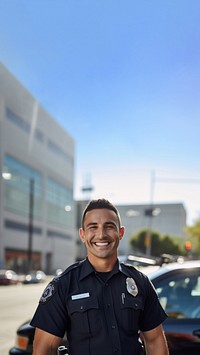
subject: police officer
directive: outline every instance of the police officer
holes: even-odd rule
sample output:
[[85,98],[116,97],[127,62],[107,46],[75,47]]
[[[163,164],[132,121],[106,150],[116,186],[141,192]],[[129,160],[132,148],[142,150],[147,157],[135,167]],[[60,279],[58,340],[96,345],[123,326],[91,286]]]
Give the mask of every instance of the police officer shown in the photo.
[[139,334],[141,334],[148,355],[169,355],[161,323],[166,319],[166,315],[160,304],[156,293],[148,278],[133,267],[119,263],[117,256],[118,245],[124,234],[124,228],[121,224],[119,213],[115,206],[105,199],[91,200],[83,212],[82,223],[80,230],[80,237],[87,250],[87,258],[70,266],[64,273],[53,280],[47,287],[42,295],[37,309],[31,323],[36,329],[33,349],[33,355],[54,355],[57,348],[60,344],[65,333],[67,333],[70,355],[141,355],[142,345]]

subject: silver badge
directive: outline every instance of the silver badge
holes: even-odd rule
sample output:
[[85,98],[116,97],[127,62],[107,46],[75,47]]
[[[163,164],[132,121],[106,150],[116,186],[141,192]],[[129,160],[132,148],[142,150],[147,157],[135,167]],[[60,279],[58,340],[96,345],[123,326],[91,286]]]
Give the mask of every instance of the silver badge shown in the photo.
[[138,294],[138,289],[136,284],[133,278],[129,278],[129,276],[126,280],[127,291],[132,295],[135,296]]
[[47,302],[53,295],[56,291],[56,286],[55,282],[50,282],[45,289],[40,299],[40,302],[43,303]]

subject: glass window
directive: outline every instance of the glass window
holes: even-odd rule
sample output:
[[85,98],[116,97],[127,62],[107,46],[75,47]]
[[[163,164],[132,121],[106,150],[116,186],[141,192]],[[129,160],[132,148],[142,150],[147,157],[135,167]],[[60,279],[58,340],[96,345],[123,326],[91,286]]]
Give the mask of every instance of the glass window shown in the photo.
[[40,141],[38,142],[43,143],[44,139],[44,135],[39,129],[35,129],[34,134],[35,137],[37,141]]
[[[30,129],[30,124],[27,122],[21,117],[17,115],[8,108],[6,110],[6,118],[16,125],[20,128],[27,133],[30,133],[31,127]],[[35,139],[41,143],[43,143],[44,139],[44,135],[41,130],[40,131],[37,127],[34,131],[34,135]]]
[[30,125],[19,116],[17,115],[9,109],[7,107],[6,112],[6,118],[11,121],[16,125],[26,132],[27,133],[31,132],[30,131]]
[[49,138],[48,143],[48,148],[53,152],[59,156],[72,166],[73,166],[73,159],[65,152],[55,143],[51,140]]
[[73,195],[73,191],[68,188],[60,184],[54,180],[49,178],[48,180],[47,187],[47,218],[49,222],[51,222],[62,225],[67,226],[72,226],[72,215]]
[[[6,219],[4,222],[5,227],[9,229],[12,229],[27,233],[29,230],[29,226],[26,224],[21,223]],[[42,233],[42,229],[38,227],[34,227],[33,225],[33,233],[36,234],[40,234]]]
[[170,317],[177,318],[200,318],[200,271],[193,269],[192,271],[188,270],[183,270],[179,273],[176,273],[160,281],[155,285],[160,301],[166,312]]
[[56,237],[58,238],[71,240],[72,238],[72,236],[68,234],[55,231],[56,230],[48,230],[47,232],[47,236],[50,237]]
[[40,173],[25,165],[19,161],[15,159],[8,154],[4,159],[3,173],[2,174],[4,180],[5,188],[5,203],[4,207],[22,215],[29,215],[29,205],[31,190],[31,181],[33,181],[33,207],[34,211],[33,212],[34,217],[41,218],[42,214],[42,178]]

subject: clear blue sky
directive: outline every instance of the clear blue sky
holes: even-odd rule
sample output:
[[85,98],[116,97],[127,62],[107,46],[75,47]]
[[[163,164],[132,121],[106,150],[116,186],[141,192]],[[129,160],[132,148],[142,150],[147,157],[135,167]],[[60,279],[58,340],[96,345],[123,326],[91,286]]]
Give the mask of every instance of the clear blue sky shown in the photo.
[[[0,45],[1,61],[38,100],[43,107],[67,130],[76,142],[75,198],[84,198],[80,186],[90,183],[95,187],[91,197],[108,197],[113,203],[149,203],[153,189],[153,198],[154,202],[183,202],[188,214],[189,223],[200,216],[200,26],[200,0],[194,0],[55,0],[0,0]],[[155,172],[155,185],[151,185],[152,170]]]

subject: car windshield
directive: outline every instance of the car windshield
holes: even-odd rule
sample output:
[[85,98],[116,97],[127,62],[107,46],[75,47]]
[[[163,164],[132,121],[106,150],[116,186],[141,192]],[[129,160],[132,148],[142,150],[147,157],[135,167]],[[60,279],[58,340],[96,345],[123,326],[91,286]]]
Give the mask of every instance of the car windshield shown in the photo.
[[161,269],[154,273],[149,276],[155,286],[159,298],[162,305],[169,317],[176,318],[200,318],[200,275],[199,268],[185,268],[175,269],[166,273]]

